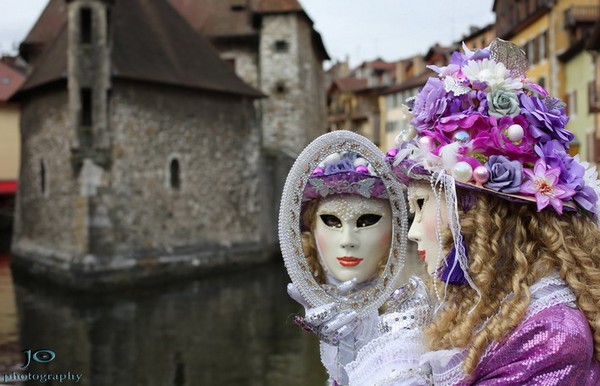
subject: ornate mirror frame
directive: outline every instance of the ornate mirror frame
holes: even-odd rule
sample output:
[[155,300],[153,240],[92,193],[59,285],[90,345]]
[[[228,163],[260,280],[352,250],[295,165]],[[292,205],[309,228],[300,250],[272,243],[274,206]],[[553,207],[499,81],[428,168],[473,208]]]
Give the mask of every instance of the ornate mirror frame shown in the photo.
[[[335,302],[344,308],[351,308],[360,313],[367,313],[374,309],[379,309],[396,288],[398,279],[404,267],[407,248],[407,236],[408,223],[405,194],[400,184],[394,175],[381,150],[365,137],[350,131],[335,131],[320,136],[307,146],[299,156],[289,172],[283,191],[279,215],[279,237],[281,249],[286,268],[292,281],[306,301],[313,307]],[[387,263],[381,276],[374,285],[362,291],[363,296],[338,299],[326,292],[322,286],[317,283],[310,270],[302,247],[300,223],[303,193],[309,178],[317,166],[331,153],[349,151],[358,153],[366,159],[380,177],[387,191],[392,212],[392,239]]]

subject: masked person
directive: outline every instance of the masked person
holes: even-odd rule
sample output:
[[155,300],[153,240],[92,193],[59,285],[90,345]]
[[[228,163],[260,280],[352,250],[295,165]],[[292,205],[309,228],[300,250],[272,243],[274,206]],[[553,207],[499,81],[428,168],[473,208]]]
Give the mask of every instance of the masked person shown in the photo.
[[[311,272],[317,283],[336,299],[352,298],[359,301],[365,292],[377,285],[387,263],[392,239],[392,213],[386,188],[366,159],[353,152],[331,154],[312,174],[304,191],[301,225],[304,254]],[[317,334],[321,340],[321,358],[330,376],[330,385],[369,384],[377,379],[398,380],[411,380],[409,384],[428,384],[428,367],[420,368],[419,359],[424,350],[422,331],[430,316],[430,306],[426,288],[420,279],[414,278],[393,294],[382,309],[361,317],[356,310],[342,308],[336,302],[312,309],[292,284],[287,288],[290,295],[306,307],[306,316],[295,319],[302,327]]]
[[434,69],[439,76],[430,78],[412,103],[412,123],[401,133],[398,147],[389,151],[387,157],[399,179],[407,186],[410,206],[416,215],[407,237],[417,243],[420,257],[425,261],[436,303],[436,312],[424,335],[428,351],[420,361],[431,366],[434,385],[600,385],[600,233],[598,229],[599,185],[595,168],[568,153],[573,134],[565,128],[567,121],[564,104],[552,97],[541,87],[524,78],[528,65],[523,52],[511,43],[497,39],[487,49],[454,54],[448,66]]

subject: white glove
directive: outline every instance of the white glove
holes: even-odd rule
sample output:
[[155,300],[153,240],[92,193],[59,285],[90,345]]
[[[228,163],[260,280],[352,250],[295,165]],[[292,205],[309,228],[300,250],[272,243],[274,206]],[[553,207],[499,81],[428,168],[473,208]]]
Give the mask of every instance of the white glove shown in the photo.
[[[340,384],[347,384],[348,380],[344,366],[353,361],[361,348],[378,334],[378,313],[376,309],[367,315],[359,315],[356,311],[349,309],[341,309],[337,303],[331,303],[311,308],[291,282],[288,286],[288,294],[305,308],[305,317],[295,316],[295,323],[305,330],[316,334],[321,341],[322,362],[328,371],[331,378],[336,380]],[[356,278],[342,283],[335,288],[336,295],[342,300],[353,290],[356,284]]]

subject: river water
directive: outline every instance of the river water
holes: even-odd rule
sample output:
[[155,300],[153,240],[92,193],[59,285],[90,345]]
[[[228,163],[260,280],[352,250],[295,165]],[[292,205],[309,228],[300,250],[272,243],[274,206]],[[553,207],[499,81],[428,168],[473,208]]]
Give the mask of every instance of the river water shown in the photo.
[[[100,295],[83,295],[38,285],[30,278],[13,281],[9,265],[10,255],[0,253],[0,384],[21,385],[55,385],[72,384],[102,386],[137,385],[147,386],[238,385],[266,386],[271,385],[302,386],[325,385],[326,375],[319,358],[318,342],[314,336],[306,334],[293,324],[292,317],[302,310],[286,293],[286,286],[289,281],[282,262],[172,285],[133,291],[123,291]],[[40,383],[44,374],[64,375],[63,383],[56,380]],[[32,377],[26,382],[10,382],[16,374]],[[32,358],[26,370],[19,368],[27,362],[22,351],[28,351]],[[79,382],[72,381],[81,375]]]
[[[285,290],[288,279],[282,264],[274,264],[181,284],[132,292],[122,292],[99,296],[78,296],[30,283],[12,282],[7,254],[0,263],[0,385],[25,363],[21,350],[28,350],[55,353],[55,358],[47,363],[32,362],[21,374],[47,374],[82,375],[78,385],[142,385],[171,386],[194,385],[324,385],[326,377],[319,359],[318,343],[314,337],[303,332],[291,322],[291,316],[300,311],[299,306],[289,299]],[[40,385],[40,378],[22,383],[26,385]],[[57,380],[45,384],[60,385]],[[41,362],[47,357],[38,356]],[[63,384],[75,384],[64,380]]]

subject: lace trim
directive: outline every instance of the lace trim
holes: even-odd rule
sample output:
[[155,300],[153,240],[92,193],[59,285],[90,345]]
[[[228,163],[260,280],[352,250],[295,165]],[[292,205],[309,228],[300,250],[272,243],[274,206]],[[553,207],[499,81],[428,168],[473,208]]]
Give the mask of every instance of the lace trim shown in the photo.
[[458,384],[467,377],[463,369],[464,359],[467,350],[454,349],[456,350],[441,350],[428,353],[423,356],[421,363],[429,363],[432,368],[432,373],[433,381],[436,386],[452,386]]
[[542,279],[537,283],[531,286],[531,302],[527,310],[524,320],[525,321],[542,311],[553,306],[560,304],[575,304],[576,297],[569,286],[561,279],[558,273],[553,273],[555,274]]
[[356,359],[345,367],[351,386],[366,385],[372,385],[378,382],[387,382],[386,379],[390,377],[402,377],[401,373],[414,378],[423,373],[423,379],[429,377],[429,367],[425,365],[420,365],[420,358],[425,352],[425,347],[423,343],[423,333],[419,330],[403,330],[385,334],[371,341],[359,351]]
[[375,386],[425,386],[434,385],[432,377],[430,373],[424,371],[411,369],[402,371],[396,371],[395,368],[390,376],[372,385]]

